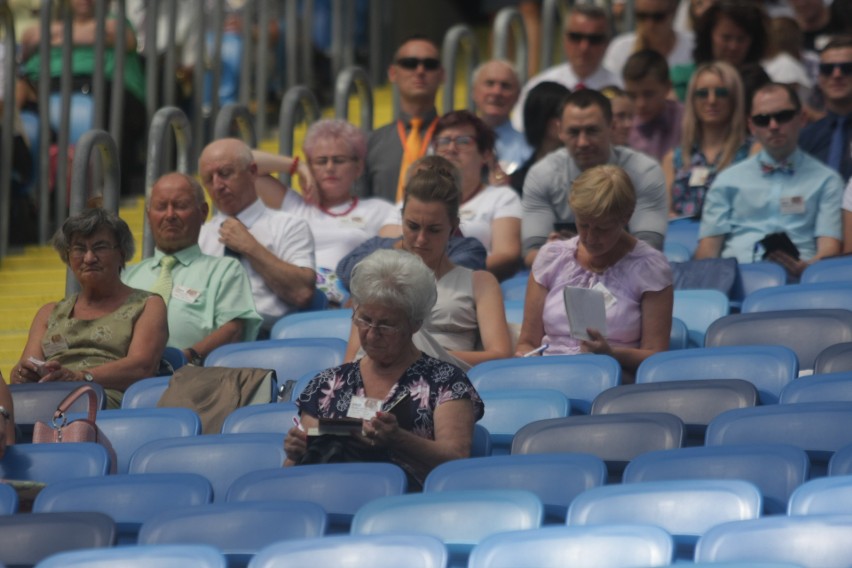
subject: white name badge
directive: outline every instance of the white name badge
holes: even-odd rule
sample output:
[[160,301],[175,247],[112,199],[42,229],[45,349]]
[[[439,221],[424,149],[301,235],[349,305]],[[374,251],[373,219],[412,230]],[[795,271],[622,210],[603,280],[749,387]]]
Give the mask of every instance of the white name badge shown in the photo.
[[172,298],[188,303],[193,303],[201,296],[201,292],[182,285],[178,285],[173,288],[172,293]]
[[50,358],[58,353],[68,350],[68,344],[66,339],[60,334],[56,334],[51,336],[47,342],[43,342],[42,347],[43,352],[46,358]]
[[697,166],[692,168],[688,183],[689,187],[700,187],[706,185],[710,172],[709,168],[701,166]]
[[805,202],[802,196],[794,196],[790,197],[784,197],[780,198],[780,210],[782,214],[793,215],[804,214],[806,211]]
[[346,416],[349,418],[355,418],[365,420],[369,420],[373,418],[381,408],[382,404],[382,400],[360,396],[352,396]]

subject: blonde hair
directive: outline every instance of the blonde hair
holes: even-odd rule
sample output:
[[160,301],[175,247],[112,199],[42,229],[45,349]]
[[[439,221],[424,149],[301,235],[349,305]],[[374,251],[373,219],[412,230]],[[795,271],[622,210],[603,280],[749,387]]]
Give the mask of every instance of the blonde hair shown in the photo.
[[729,166],[746,138],[745,100],[743,83],[738,72],[732,65],[719,61],[699,65],[690,79],[687,90],[682,124],[681,145],[683,164],[690,164],[694,146],[699,143],[702,135],[702,126],[697,116],[694,101],[694,95],[698,79],[702,73],[714,73],[729,90],[732,109],[725,140],[720,157],[715,165],[717,171]]
[[623,169],[617,166],[608,164],[593,167],[586,170],[574,181],[569,197],[569,203],[575,216],[593,219],[615,218],[626,220],[632,216],[636,203],[636,193],[631,179]]

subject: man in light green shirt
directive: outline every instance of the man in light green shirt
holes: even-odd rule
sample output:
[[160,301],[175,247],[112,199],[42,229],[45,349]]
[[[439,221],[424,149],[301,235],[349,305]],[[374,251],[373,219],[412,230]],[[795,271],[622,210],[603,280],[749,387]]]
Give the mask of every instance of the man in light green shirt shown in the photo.
[[[203,254],[197,243],[200,230],[209,213],[201,185],[193,177],[179,173],[170,173],[160,178],[153,187],[147,209],[147,214],[156,246],[155,255],[125,270],[122,279],[130,287],[158,292],[166,299],[168,310],[169,338],[168,345],[182,350],[190,362],[198,364],[216,347],[229,343],[255,340],[262,320],[256,311],[247,274],[238,260],[230,257],[215,257]],[[171,258],[176,259],[170,270],[163,268]]]

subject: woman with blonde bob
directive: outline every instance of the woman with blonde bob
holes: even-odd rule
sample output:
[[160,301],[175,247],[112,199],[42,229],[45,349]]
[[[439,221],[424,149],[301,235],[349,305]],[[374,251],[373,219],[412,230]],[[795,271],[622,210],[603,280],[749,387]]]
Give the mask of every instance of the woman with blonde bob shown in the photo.
[[[618,360],[625,372],[624,379],[630,383],[637,366],[651,354],[668,349],[673,305],[672,271],[663,254],[629,234],[626,227],[636,205],[635,191],[629,176],[620,168],[609,164],[587,169],[573,184],[569,198],[579,234],[567,240],[553,240],[542,247],[532,267],[525,300],[524,318],[517,348],[518,355],[548,343],[545,355],[588,353],[608,354]],[[563,290],[566,286],[597,289],[604,293],[606,304],[606,337],[596,329],[585,330],[592,339],[585,341],[573,337],[563,300]]]
[[718,61],[700,65],[689,81],[683,116],[681,143],[664,157],[662,165],[666,177],[669,194],[669,213],[671,217],[688,216],[700,216],[704,196],[718,173],[727,167],[748,157],[753,150],[753,143],[747,134],[743,83],[736,69],[728,63]]

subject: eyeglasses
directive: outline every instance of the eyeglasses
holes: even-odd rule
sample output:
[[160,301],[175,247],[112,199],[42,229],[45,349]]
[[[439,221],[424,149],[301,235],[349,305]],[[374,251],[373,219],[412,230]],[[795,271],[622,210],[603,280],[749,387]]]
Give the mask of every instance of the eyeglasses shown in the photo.
[[661,23],[669,16],[669,12],[640,12],[636,11],[635,14],[636,19],[641,21],[644,20],[650,20],[657,23]]
[[776,124],[781,125],[790,122],[798,114],[798,110],[793,109],[789,109],[773,113],[753,115],[750,118],[754,125],[760,127],[767,127],[774,118]]
[[715,98],[725,98],[729,97],[730,93],[729,89],[725,87],[716,87],[714,88],[701,88],[695,89],[694,94],[695,98],[702,99],[708,99],[711,92],[714,94]]
[[603,44],[607,40],[607,36],[604,34],[587,34],[579,32],[574,32],[568,31],[565,36],[573,43],[581,43],[584,39],[591,45],[598,45]]
[[311,165],[318,167],[325,167],[330,161],[334,166],[339,166],[347,163],[356,161],[357,158],[348,156],[336,155],[334,156],[320,156],[310,159]]
[[476,141],[474,137],[469,135],[462,135],[454,138],[450,137],[439,137],[435,139],[435,147],[438,149],[442,149],[448,147],[451,143],[455,143],[456,147],[460,149],[470,147],[475,144]]
[[438,70],[441,64],[440,59],[434,58],[401,57],[396,60],[396,65],[407,70],[416,70],[421,64],[426,71],[433,71]]
[[841,62],[836,63],[819,63],[819,73],[824,76],[830,76],[834,74],[835,69],[839,69],[842,76],[847,76],[852,75],[852,62]]
[[70,257],[77,259],[84,258],[87,252],[91,251],[94,256],[98,258],[111,251],[118,248],[118,246],[107,243],[96,243],[90,247],[83,245],[73,245],[69,247],[68,252]]
[[399,332],[401,328],[400,326],[394,326],[383,324],[375,324],[364,319],[359,316],[353,316],[352,321],[358,330],[365,333],[372,329],[377,335],[384,336]]

